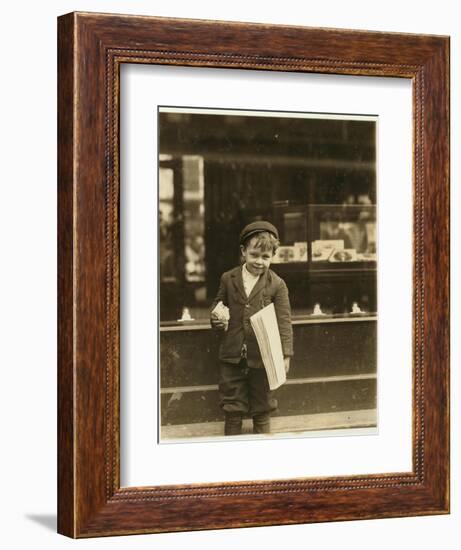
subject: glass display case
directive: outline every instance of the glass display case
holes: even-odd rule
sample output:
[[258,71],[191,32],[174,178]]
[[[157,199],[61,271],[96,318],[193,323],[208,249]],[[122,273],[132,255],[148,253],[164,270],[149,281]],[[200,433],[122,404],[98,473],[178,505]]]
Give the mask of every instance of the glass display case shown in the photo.
[[284,278],[290,290],[290,296],[295,315],[346,315],[375,314],[377,310],[376,274],[377,268],[376,206],[370,203],[368,196],[359,197],[363,204],[320,204],[300,205],[278,204],[273,207],[273,220],[279,231],[281,244],[271,267]]
[[281,246],[278,250],[273,263],[283,264],[312,262],[324,266],[334,263],[348,264],[367,263],[376,264],[377,259],[376,242],[376,205],[323,205],[289,206],[275,206],[274,211],[274,221],[279,230]]

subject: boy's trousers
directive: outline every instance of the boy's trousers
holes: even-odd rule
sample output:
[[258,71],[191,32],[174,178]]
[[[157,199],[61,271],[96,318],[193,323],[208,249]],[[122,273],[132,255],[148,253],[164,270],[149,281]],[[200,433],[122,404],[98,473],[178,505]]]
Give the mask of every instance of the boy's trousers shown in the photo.
[[272,412],[277,409],[277,401],[273,396],[270,390],[265,369],[248,367],[246,359],[244,358],[237,364],[229,363],[221,361],[220,366],[219,389],[220,399],[220,406],[227,413],[236,413],[253,416]]

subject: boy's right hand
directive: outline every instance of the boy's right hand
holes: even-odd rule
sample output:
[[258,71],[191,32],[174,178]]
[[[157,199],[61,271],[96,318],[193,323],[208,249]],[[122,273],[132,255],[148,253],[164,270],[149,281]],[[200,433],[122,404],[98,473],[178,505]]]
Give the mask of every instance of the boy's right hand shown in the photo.
[[216,330],[227,330],[228,326],[228,321],[221,320],[218,318],[213,314],[211,314],[211,316],[210,320],[212,328]]

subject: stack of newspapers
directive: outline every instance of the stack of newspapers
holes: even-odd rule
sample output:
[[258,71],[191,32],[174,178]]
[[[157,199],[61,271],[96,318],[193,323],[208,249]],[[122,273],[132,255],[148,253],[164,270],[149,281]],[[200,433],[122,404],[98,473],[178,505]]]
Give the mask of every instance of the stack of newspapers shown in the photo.
[[286,380],[286,375],[281,341],[274,305],[271,303],[250,317],[251,324],[255,333],[268,379],[270,389],[274,390],[282,385]]

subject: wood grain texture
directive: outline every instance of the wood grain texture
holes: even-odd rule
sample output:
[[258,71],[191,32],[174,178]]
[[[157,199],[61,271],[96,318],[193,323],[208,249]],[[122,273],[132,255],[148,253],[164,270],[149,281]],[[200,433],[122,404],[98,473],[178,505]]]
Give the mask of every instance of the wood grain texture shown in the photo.
[[[142,17],[73,13],[59,19],[59,163],[58,170],[59,206],[59,343],[58,356],[59,532],[72,537],[203,529],[446,513],[449,507],[449,230],[449,39],[444,37]],[[413,471],[408,472],[335,478],[120,488],[119,479],[119,184],[119,66],[125,62],[265,70],[406,77],[412,79],[414,92],[414,217]]]
[[58,95],[58,263],[59,267],[58,282],[58,397],[58,532],[74,535],[75,515],[74,496],[74,449],[73,445],[74,427],[73,415],[74,399],[74,381],[73,344],[74,338],[73,315],[74,292],[73,287],[73,176],[74,155],[73,146],[73,91],[74,87],[73,58],[74,47],[72,18],[63,18],[58,21],[58,78],[59,82]]

